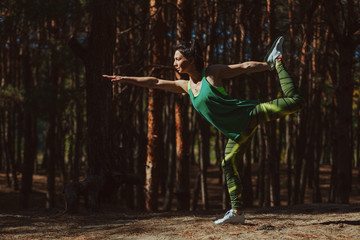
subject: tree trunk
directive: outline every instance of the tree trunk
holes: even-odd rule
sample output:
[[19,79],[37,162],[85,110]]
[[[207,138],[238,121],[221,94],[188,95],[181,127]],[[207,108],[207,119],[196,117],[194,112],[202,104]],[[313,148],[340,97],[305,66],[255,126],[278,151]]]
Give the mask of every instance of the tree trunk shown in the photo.
[[[101,78],[101,74],[113,74],[113,56],[115,41],[115,34],[116,30],[115,25],[116,21],[115,14],[115,7],[116,1],[112,0],[107,1],[95,0],[92,3],[92,17],[91,30],[89,35],[87,48],[83,48],[73,37],[70,41],[69,44],[72,49],[85,63],[86,75],[87,131],[87,139],[88,177],[99,180],[97,188],[92,193],[88,195],[89,209],[95,211],[99,211],[99,192],[108,177],[112,174],[116,165],[112,155],[111,132],[111,122],[110,118],[112,109],[111,104],[112,99],[111,82],[105,80]],[[107,191],[113,191],[115,188],[107,188]]]
[[158,205],[158,189],[159,185],[158,178],[158,166],[161,162],[162,152],[161,138],[162,134],[161,130],[162,120],[161,116],[162,110],[160,105],[162,100],[161,92],[158,90],[149,89],[149,93],[148,116],[148,132],[147,137],[148,141],[147,148],[146,175],[146,183],[145,187],[146,195],[146,206],[148,211],[152,212],[157,211]]
[[[137,135],[138,151],[139,153],[137,159],[137,163],[136,172],[140,179],[140,183],[137,185],[136,194],[137,208],[141,210],[145,210],[146,206],[145,199],[144,187],[145,183],[146,169],[145,170],[147,156],[146,153],[147,140],[145,130],[145,119],[144,115],[141,110],[143,109],[143,106],[145,101],[140,101],[140,102],[137,107],[138,107],[137,120],[138,121],[137,128]],[[139,99],[143,100],[143,95],[145,94],[141,94],[141,98]],[[145,92],[145,89],[141,89],[141,91]]]
[[115,0],[104,1],[99,0],[93,0],[93,17],[91,26],[91,30],[88,41],[89,45],[87,49],[87,57],[85,62],[86,72],[87,113],[87,151],[90,175],[102,175],[112,169],[111,148],[110,136],[111,128],[110,116],[111,110],[111,83],[101,78],[101,74],[108,73],[112,74],[113,65],[112,61],[115,39]]
[[[72,169],[73,169],[72,174],[71,173],[73,182],[79,182],[81,164],[82,156],[83,156],[82,151],[84,143],[83,135],[84,129],[84,92],[82,91],[78,98],[75,101],[75,136],[74,157]],[[78,62],[77,60],[76,62],[75,69],[76,73],[75,78],[75,85],[76,89],[80,89],[79,69]]]
[[190,167],[189,154],[187,153],[189,148],[188,143],[187,125],[188,121],[187,114],[187,109],[186,107],[188,102],[181,96],[175,96],[176,101],[175,110],[176,141],[176,158],[177,156],[176,165],[176,187],[177,209],[180,210],[189,210],[190,206]]
[[[265,194],[265,206],[269,206],[272,204],[276,206],[280,205],[280,188],[279,184],[280,180],[279,167],[278,169],[280,158],[277,150],[276,137],[276,122],[275,121],[266,124],[265,129],[265,139],[266,153],[265,174],[268,174],[265,179],[265,193],[270,192],[268,198]],[[267,0],[268,27],[268,31],[267,42],[269,46],[274,40],[276,35],[275,32],[276,20],[275,9],[276,3],[273,1]],[[268,75],[266,88],[269,98],[273,100],[276,96],[275,89],[274,91],[275,86],[273,77],[269,76]]]
[[[310,115],[307,110],[299,112],[298,117],[298,125],[296,141],[295,166],[294,186],[292,200],[292,204],[303,203],[309,169],[310,159],[307,158],[306,153],[312,153],[307,144],[313,140],[308,138],[309,130],[312,124],[309,120]],[[312,81],[311,68],[311,57],[308,53],[308,47],[312,45],[313,29],[313,21],[312,21],[315,10],[317,9],[318,1],[314,1],[301,11],[301,18],[303,18],[305,22],[305,27],[302,34],[303,41],[301,44],[299,73],[299,86],[303,91],[304,98],[307,99],[311,97],[311,86],[310,82]],[[308,109],[311,101],[307,100],[304,108]],[[304,0],[303,4],[305,4]]]
[[[163,94],[161,90],[151,89],[149,91],[148,116],[148,140],[147,151],[146,174],[146,183],[145,187],[146,195],[146,206],[148,211],[157,211],[158,205],[158,188],[159,183],[158,178],[159,164],[161,164],[163,155],[162,144],[162,110]],[[165,29],[163,16],[164,12],[162,7],[163,1],[161,0],[150,0],[150,15],[152,16],[151,23],[151,31],[153,36],[152,41],[153,45],[152,60],[152,65],[164,65],[164,48],[162,43],[165,38]],[[161,77],[160,68],[153,70],[153,75],[156,77]]]
[[58,131],[61,123],[58,122],[58,107],[52,107],[58,105],[59,78],[58,63],[58,55],[55,49],[52,49],[53,53],[50,60],[51,69],[50,70],[49,82],[48,83],[51,87],[50,94],[51,98],[48,100],[52,103],[48,110],[48,124],[46,138],[46,147],[45,151],[47,152],[47,164],[46,168],[47,172],[47,179],[46,208],[55,208],[55,187],[56,167],[57,161],[59,158],[59,148],[61,144],[58,137]]
[[[312,168],[310,173],[309,186],[312,190],[312,203],[321,203],[322,201],[320,185],[320,163],[322,152],[322,141],[323,129],[321,123],[322,114],[321,113],[321,86],[324,86],[324,77],[323,77],[318,80],[314,80],[312,85],[313,93],[312,109],[314,120],[313,124],[314,134],[314,138],[313,136],[315,142],[314,147]],[[317,53],[313,50],[312,57],[312,70],[313,74],[324,74],[323,67],[323,63],[317,65]],[[313,40],[313,47],[317,49],[321,49],[321,38],[322,40],[321,31],[322,27],[317,26],[315,31],[316,35]],[[318,13],[317,20],[318,22],[321,17]],[[320,6],[318,6],[318,10],[322,10]],[[319,76],[325,76],[321,75]]]
[[47,158],[47,164],[46,168],[47,172],[47,183],[46,204],[46,208],[51,208],[55,207],[55,171],[56,157],[57,159],[56,150],[56,115],[51,115],[47,133],[46,148],[45,150],[48,157]]
[[[292,196],[294,195],[293,191],[294,181],[296,181],[294,178],[293,162],[295,151],[293,142],[297,139],[293,137],[294,133],[295,133],[294,128],[295,126],[294,117],[290,115],[286,117],[286,135],[285,139],[286,144],[285,151],[285,160],[287,164],[287,204],[291,206]],[[292,0],[288,0],[289,10],[288,14],[290,23],[289,29],[290,37],[290,47],[289,52],[294,53],[296,49],[295,42],[295,34],[296,36],[294,25],[295,19],[294,15],[295,11],[294,5]],[[295,65],[292,57],[291,59],[290,57],[287,67],[290,72],[294,72],[294,67]]]
[[[354,34],[360,31],[359,24],[360,14],[356,9],[354,1],[349,1],[344,4],[331,1],[326,1],[325,7],[327,14],[327,19],[329,20],[330,28],[334,34],[339,50],[339,80],[336,92],[336,101],[335,106],[336,114],[336,146],[333,146],[337,149],[335,153],[334,158],[332,177],[336,181],[332,182],[334,191],[334,201],[340,203],[349,203],[352,181],[353,140],[352,137],[352,110],[354,85],[353,66],[353,59],[356,47],[360,42],[359,34]],[[338,6],[340,4],[343,6]]]
[[[180,210],[189,210],[190,206],[190,168],[188,139],[189,135],[188,124],[188,111],[189,101],[187,96],[185,97],[181,95],[175,95],[175,115],[176,137],[176,187],[177,209]],[[177,42],[185,41],[189,41],[191,37],[192,23],[192,0],[177,0],[178,11],[177,14]],[[177,80],[183,77],[178,74],[176,76]]]
[[207,210],[208,208],[208,204],[207,183],[207,168],[210,161],[210,131],[209,124],[203,119],[202,118],[199,122],[200,135],[199,138],[199,157],[200,175],[201,197],[203,206],[203,210]]
[[[20,203],[23,208],[28,208],[29,205],[30,195],[32,191],[32,181],[34,169],[34,165],[36,158],[37,149],[36,122],[35,111],[27,110],[29,111],[25,111],[24,118],[24,160],[22,168],[21,193],[21,201]],[[30,94],[34,85],[33,77],[31,71],[29,51],[29,46],[25,40],[24,47],[22,58],[23,63],[24,79],[24,84],[25,94]]]
[[292,188],[292,179],[293,174],[292,167],[292,158],[293,160],[292,153],[293,146],[292,142],[293,128],[294,125],[292,116],[288,116],[286,122],[286,139],[285,158],[287,166],[287,201],[288,205],[291,205],[291,198],[293,189]]
[[[260,181],[260,174],[264,174],[261,171],[261,167],[263,167],[264,159],[261,160],[263,154],[261,154],[263,149],[261,144],[262,140],[259,136],[259,134],[255,132],[254,136],[254,140],[252,146],[248,150],[246,154],[246,158],[244,160],[244,166],[243,170],[244,174],[244,185],[243,189],[244,195],[244,206],[252,206],[254,196],[252,186],[252,165],[251,161],[253,158],[253,162],[257,164],[259,172],[257,180],[256,187],[255,197],[258,198],[260,189],[260,183],[263,179],[262,175]],[[263,45],[262,35],[264,32],[264,27],[265,16],[259,17],[256,12],[263,9],[262,2],[261,0],[256,0],[247,5],[245,9],[248,9],[250,18],[247,18],[246,26],[252,25],[248,28],[251,41],[250,46],[253,60],[260,59],[266,54],[261,50],[262,43]],[[263,82],[265,77],[264,73],[254,73],[251,75],[253,79],[252,79],[246,83],[249,85],[250,91],[249,99],[258,99],[258,83]],[[256,130],[260,133],[260,129]],[[263,187],[263,181],[261,185]],[[263,196],[263,193],[260,195]]]
[[353,59],[355,48],[351,43],[346,44],[346,41],[344,45],[340,45],[340,52],[339,85],[336,92],[338,103],[336,111],[338,112],[337,116],[338,116],[336,123],[337,128],[336,133],[338,154],[335,156],[335,161],[337,180],[336,185],[335,201],[339,203],[349,203],[349,201],[352,183],[352,170],[353,150],[352,127],[352,107],[354,84],[352,71],[353,63]]
[[16,153],[16,160],[15,165],[13,170],[13,174],[15,174],[15,176],[13,176],[14,182],[14,190],[19,190],[19,186],[17,176],[18,169],[23,159],[22,158],[22,145],[24,129],[23,127],[24,121],[23,123],[24,115],[23,111],[18,105],[17,107],[17,111],[18,113],[16,121],[17,123],[17,127],[16,146],[17,146]]
[[175,116],[175,97],[173,94],[169,94],[168,97],[168,120],[169,118],[168,125],[169,125],[168,130],[168,141],[169,145],[168,158],[169,158],[168,163],[168,167],[166,177],[167,175],[166,184],[166,189],[164,202],[163,209],[165,211],[170,211],[171,209],[173,197],[173,191],[175,178],[176,162],[176,143]]

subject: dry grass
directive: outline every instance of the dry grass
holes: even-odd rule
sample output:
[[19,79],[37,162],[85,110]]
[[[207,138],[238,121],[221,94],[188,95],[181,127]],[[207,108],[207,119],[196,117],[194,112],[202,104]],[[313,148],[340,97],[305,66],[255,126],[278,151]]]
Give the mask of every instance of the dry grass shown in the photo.
[[2,239],[284,239],[359,239],[360,233],[360,205],[335,205],[326,204],[316,205],[312,204],[286,208],[252,209],[246,213],[246,225],[225,225],[217,226],[211,221],[223,215],[219,212],[200,212],[192,213],[188,212],[178,213],[174,212],[168,213],[146,213],[120,211],[115,213],[109,210],[96,216],[82,215],[73,216],[35,211],[31,211],[20,213],[6,213],[0,214],[0,223],[2,227],[0,231]]
[[[255,208],[246,209],[246,225],[226,225],[218,226],[213,224],[213,220],[221,217],[225,213],[220,208],[220,199],[221,188],[216,177],[217,169],[211,168],[209,174],[209,193],[211,210],[207,211],[185,212],[169,212],[147,213],[132,211],[119,207],[103,206],[103,211],[95,215],[89,215],[84,212],[76,215],[69,215],[63,214],[63,204],[60,193],[58,201],[59,209],[51,210],[44,209],[46,180],[45,176],[39,175],[34,176],[34,192],[31,198],[31,209],[26,211],[18,209],[19,192],[11,190],[5,186],[5,175],[0,172],[0,239],[142,239],[259,239],[360,239],[360,200],[357,182],[355,180],[350,205],[327,204],[310,204],[311,191],[307,191],[305,204],[291,207]],[[330,173],[328,168],[322,166],[321,182],[323,190],[323,199],[326,200],[326,193],[328,186]],[[287,196],[285,191],[282,197]],[[355,177],[357,172],[353,171]]]

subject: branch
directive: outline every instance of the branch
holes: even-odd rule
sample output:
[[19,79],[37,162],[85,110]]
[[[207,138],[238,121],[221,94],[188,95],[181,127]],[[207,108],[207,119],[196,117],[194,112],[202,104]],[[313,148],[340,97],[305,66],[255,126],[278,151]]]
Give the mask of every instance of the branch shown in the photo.
[[115,34],[120,35],[125,34],[131,31],[136,28],[138,28],[138,27],[152,19],[154,17],[158,15],[161,11],[163,7],[164,6],[160,6],[158,10],[153,14],[148,17],[144,20],[137,24],[135,24],[126,29],[121,31]]

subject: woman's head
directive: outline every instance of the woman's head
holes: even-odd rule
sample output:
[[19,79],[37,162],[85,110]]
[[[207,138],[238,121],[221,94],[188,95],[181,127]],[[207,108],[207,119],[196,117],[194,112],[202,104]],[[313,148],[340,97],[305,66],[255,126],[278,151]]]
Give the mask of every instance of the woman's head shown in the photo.
[[[197,70],[201,72],[204,66],[204,64],[202,54],[202,50],[198,41],[194,39],[193,39],[189,42],[182,42],[177,45],[175,49],[178,52],[188,61],[191,62],[193,61],[194,66],[195,64],[196,70]],[[176,65],[176,58],[178,54],[177,55],[175,51],[175,59],[174,66]]]

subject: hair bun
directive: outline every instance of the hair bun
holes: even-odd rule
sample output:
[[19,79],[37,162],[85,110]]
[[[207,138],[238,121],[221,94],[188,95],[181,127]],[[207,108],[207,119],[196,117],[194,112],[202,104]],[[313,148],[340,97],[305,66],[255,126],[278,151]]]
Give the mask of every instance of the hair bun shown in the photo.
[[191,49],[193,51],[194,55],[196,55],[200,57],[202,56],[202,51],[199,41],[196,39],[191,39],[189,43],[190,43]]

